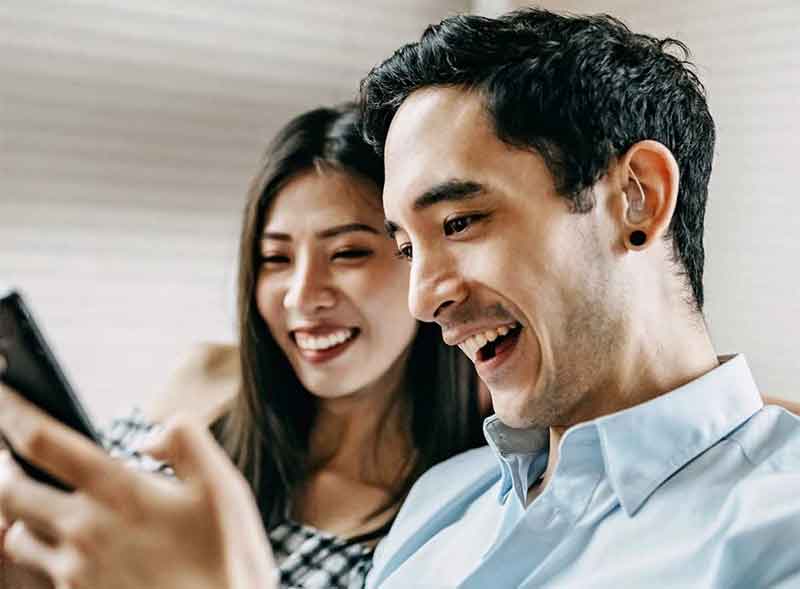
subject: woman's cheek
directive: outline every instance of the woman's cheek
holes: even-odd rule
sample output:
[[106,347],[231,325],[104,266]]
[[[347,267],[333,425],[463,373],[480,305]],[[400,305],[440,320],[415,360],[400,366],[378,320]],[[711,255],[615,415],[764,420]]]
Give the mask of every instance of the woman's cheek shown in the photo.
[[272,331],[278,319],[278,314],[279,308],[275,299],[277,295],[271,287],[263,280],[259,280],[256,285],[255,296],[256,307],[261,317]]

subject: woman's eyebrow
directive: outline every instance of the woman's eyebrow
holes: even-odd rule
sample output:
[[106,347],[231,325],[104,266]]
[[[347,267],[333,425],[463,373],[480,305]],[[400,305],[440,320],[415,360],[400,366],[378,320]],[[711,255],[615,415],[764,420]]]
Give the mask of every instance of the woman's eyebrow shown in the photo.
[[378,235],[382,235],[383,233],[377,229],[369,225],[362,223],[350,223],[332,227],[321,231],[316,234],[318,238],[326,239],[338,236],[345,233],[356,232],[366,232]]
[[265,231],[262,235],[262,240],[270,240],[287,241],[291,241],[292,239],[290,235],[285,233],[275,232],[271,232]]
[[[384,235],[381,231],[369,225],[362,223],[349,223],[331,227],[320,231],[315,234],[317,238],[324,239],[329,239],[346,233],[357,232],[365,232],[378,235]],[[292,236],[286,233],[266,231],[262,235],[262,240],[292,241]]]

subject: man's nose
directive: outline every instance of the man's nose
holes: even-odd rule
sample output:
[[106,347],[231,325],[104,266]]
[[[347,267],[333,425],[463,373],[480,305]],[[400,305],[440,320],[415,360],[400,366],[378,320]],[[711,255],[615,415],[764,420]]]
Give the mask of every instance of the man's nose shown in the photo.
[[444,252],[420,252],[415,249],[411,270],[408,301],[409,309],[413,316],[422,321],[431,322],[437,320],[447,307],[462,303],[467,297],[466,285],[454,260]]

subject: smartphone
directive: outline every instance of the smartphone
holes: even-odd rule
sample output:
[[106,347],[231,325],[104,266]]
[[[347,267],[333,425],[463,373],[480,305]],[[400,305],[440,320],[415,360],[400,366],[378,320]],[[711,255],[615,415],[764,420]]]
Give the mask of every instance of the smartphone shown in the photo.
[[[18,292],[11,290],[0,294],[0,381],[13,388],[32,403],[48,414],[102,447],[101,439],[52,353],[23,298]],[[31,464],[16,453],[11,445],[6,442],[14,458],[32,478],[66,491],[72,490],[59,480]]]

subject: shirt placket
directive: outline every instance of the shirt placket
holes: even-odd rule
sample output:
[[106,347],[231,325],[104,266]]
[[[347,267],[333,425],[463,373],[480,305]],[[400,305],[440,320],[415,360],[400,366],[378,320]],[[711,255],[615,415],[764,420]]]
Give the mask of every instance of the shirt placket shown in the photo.
[[546,565],[589,507],[594,491],[604,474],[604,470],[599,446],[593,438],[576,440],[568,447],[563,448],[561,461],[551,482],[541,495],[523,510],[513,497],[507,497],[506,516],[518,514],[517,523],[494,544],[480,564],[459,586],[464,589],[478,589],[497,586],[518,586],[523,583],[532,587],[537,586],[538,573],[550,569]]

